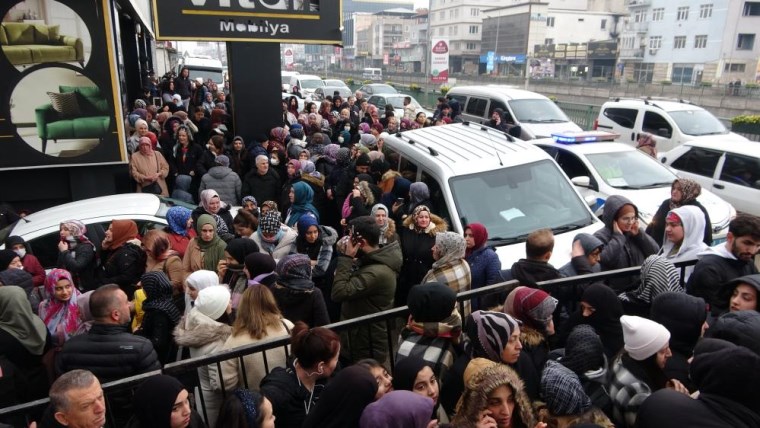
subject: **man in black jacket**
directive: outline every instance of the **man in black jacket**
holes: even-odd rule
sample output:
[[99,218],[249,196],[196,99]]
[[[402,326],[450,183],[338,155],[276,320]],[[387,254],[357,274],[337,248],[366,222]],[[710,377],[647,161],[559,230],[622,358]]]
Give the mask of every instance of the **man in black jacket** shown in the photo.
[[760,218],[749,214],[740,214],[730,222],[726,242],[710,248],[697,255],[699,259],[686,285],[687,292],[695,296],[704,298],[710,306],[712,312],[715,316],[726,310],[725,303],[719,301],[719,292],[722,284],[726,282],[742,276],[758,273],[753,261],[760,248]]
[[266,201],[278,201],[281,188],[281,183],[280,178],[276,171],[270,167],[270,161],[265,155],[258,155],[255,159],[255,168],[250,171],[245,177],[242,184],[242,195],[246,196],[249,195],[253,196],[260,204]]

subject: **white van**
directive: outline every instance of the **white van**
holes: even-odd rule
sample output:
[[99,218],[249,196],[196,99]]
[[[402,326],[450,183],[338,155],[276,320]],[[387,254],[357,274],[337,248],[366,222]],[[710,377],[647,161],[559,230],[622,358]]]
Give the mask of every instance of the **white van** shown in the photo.
[[292,92],[292,86],[290,86],[290,82],[292,77],[301,74],[297,71],[293,71],[281,70],[281,83],[282,91],[287,92]]
[[491,115],[496,108],[501,108],[505,114],[505,122],[510,126],[520,126],[520,138],[524,140],[549,137],[555,133],[583,131],[580,127],[569,119],[561,109],[548,98],[540,94],[504,85],[480,85],[478,86],[455,86],[446,93],[459,102],[461,107],[461,116],[463,120],[479,123],[486,123],[491,120]]
[[423,128],[390,135],[384,139],[384,151],[392,169],[396,170],[409,180],[425,182],[430,190],[431,211],[446,219],[453,231],[462,233],[467,224],[476,222],[484,224],[489,234],[488,245],[494,246],[505,270],[521,258],[525,258],[525,242],[529,233],[541,228],[552,228],[555,235],[555,249],[550,261],[557,269],[569,261],[573,237],[578,233],[593,233],[603,225],[552,158],[540,148],[488,127],[470,122]]
[[382,70],[379,68],[364,68],[362,73],[362,77],[364,80],[381,81],[382,79]]
[[601,108],[594,127],[596,129],[615,132],[621,135],[620,141],[636,147],[640,133],[650,133],[657,143],[656,147],[659,152],[666,152],[686,142],[693,141],[711,141],[715,140],[727,143],[734,141],[748,141],[745,137],[731,132],[712,114],[701,107],[680,100],[644,99],[624,99],[618,98],[604,103]]
[[297,86],[305,99],[310,99],[314,92],[317,87],[325,87],[325,82],[318,76],[314,75],[302,74],[291,76],[290,83],[291,91],[293,86]]
[[217,59],[197,57],[185,57],[177,67],[177,75],[180,75],[182,68],[188,68],[189,72],[189,77],[193,79],[201,77],[205,83],[209,79],[218,84],[224,84],[224,74],[222,62]]

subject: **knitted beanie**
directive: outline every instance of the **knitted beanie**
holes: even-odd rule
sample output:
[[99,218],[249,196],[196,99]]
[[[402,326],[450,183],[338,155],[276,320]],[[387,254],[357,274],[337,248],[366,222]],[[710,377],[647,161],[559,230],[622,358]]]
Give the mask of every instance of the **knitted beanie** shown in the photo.
[[669,343],[670,335],[669,331],[662,325],[648,319],[636,316],[629,316],[623,315],[620,319],[623,330],[624,340],[624,349],[634,360],[643,361],[656,353]]
[[502,353],[510,338],[515,329],[519,327],[520,322],[509,315],[501,312],[480,311],[476,311],[469,316],[467,322],[467,333],[472,349],[472,357],[478,357],[487,358],[492,361],[500,362]]
[[284,257],[277,263],[275,271],[281,280],[298,279],[311,279],[312,270],[311,266],[311,262],[308,256],[304,254],[291,254]]
[[597,370],[605,365],[604,349],[600,337],[590,325],[582,324],[572,329],[566,341],[564,356],[558,361],[579,376],[589,371]]
[[456,303],[456,293],[446,285],[439,282],[431,282],[414,286],[409,292],[407,302],[411,316],[416,322],[440,322],[447,318],[451,315]]
[[544,291],[539,289],[521,286],[514,289],[508,296],[505,302],[503,310],[506,313],[533,327],[542,331],[548,326],[552,319],[552,315],[558,303],[557,299],[554,298]]
[[231,296],[229,289],[225,286],[212,286],[200,290],[193,306],[200,312],[213,320],[217,320],[227,309],[230,302]]

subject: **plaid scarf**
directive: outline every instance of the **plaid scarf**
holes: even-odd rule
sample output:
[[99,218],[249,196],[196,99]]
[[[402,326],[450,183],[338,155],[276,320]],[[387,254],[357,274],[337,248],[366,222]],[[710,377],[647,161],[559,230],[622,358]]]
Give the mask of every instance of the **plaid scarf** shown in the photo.
[[450,316],[439,322],[416,322],[410,314],[406,328],[422,336],[431,337],[437,337],[451,339],[454,343],[458,343],[462,330],[462,319],[455,307]]

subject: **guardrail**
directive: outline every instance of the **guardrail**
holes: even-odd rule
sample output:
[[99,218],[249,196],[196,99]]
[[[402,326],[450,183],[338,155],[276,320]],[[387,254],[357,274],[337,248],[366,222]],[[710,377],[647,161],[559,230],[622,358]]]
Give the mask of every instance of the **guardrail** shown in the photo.
[[[241,358],[261,352],[267,373],[271,370],[267,361],[265,351],[283,347],[286,353],[290,338],[286,335],[252,344],[208,355],[167,364],[163,369],[137,375],[111,382],[102,384],[109,410],[110,406],[109,398],[115,393],[126,391],[134,391],[145,379],[162,373],[183,379],[190,393],[198,383],[188,383],[187,378],[195,376],[197,368],[215,364],[221,373],[221,362],[236,358],[240,360],[240,366],[245,368]],[[370,323],[385,322],[387,334],[386,350],[389,356],[394,355],[398,339],[393,337],[395,319],[407,319],[409,308],[405,306],[325,326],[338,333],[349,329],[369,328]],[[0,409],[0,422],[26,427],[33,419],[38,418],[50,400],[46,398]],[[641,267],[632,267],[623,269],[540,282],[539,286],[549,285],[570,286],[609,279],[636,275],[640,274]],[[518,285],[518,281],[512,280],[485,287],[460,293],[456,296],[460,313],[464,313],[464,304],[476,298],[498,293],[506,293]],[[683,278],[686,267],[696,264],[697,259],[675,263],[680,270]],[[243,372],[242,378],[246,388],[250,387]],[[205,408],[203,395],[200,391],[199,401]],[[388,358],[392,369],[394,363],[393,358]],[[112,416],[109,411],[109,420],[114,427]],[[223,386],[222,395],[226,392]]]

